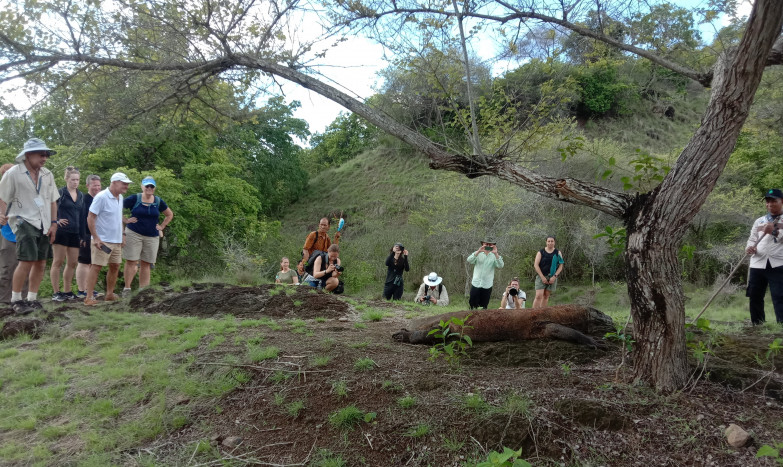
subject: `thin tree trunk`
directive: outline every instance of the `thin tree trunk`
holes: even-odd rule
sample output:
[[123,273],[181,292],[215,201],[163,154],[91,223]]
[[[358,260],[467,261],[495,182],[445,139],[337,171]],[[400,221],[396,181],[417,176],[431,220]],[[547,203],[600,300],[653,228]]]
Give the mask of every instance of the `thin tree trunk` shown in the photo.
[[475,99],[472,88],[472,76],[467,47],[466,37],[464,32],[463,17],[458,7],[456,0],[452,0],[453,7],[457,17],[458,25],[460,36],[460,42],[463,54],[464,66],[466,77],[466,88],[470,114],[471,124],[471,128],[466,130],[469,134],[469,140],[470,140],[474,156],[484,159],[478,133],[478,129],[475,105]]

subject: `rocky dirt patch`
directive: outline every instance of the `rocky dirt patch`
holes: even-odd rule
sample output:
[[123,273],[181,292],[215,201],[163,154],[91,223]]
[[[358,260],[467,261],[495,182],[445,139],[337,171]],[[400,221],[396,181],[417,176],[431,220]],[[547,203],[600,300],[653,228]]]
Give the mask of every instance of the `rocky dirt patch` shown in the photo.
[[[783,439],[780,404],[758,385],[744,392],[763,370],[743,357],[734,362],[728,349],[707,371],[724,364],[736,370],[755,365],[755,371],[738,372],[735,386],[702,379],[693,391],[666,395],[628,383],[628,363],[615,380],[621,359],[620,346],[611,343],[607,352],[552,340],[476,344],[458,367],[428,360],[429,348],[393,342],[390,335],[408,323],[401,308],[388,308],[394,315],[356,327],[353,322],[334,319],[351,310],[333,303],[340,298],[303,293],[301,300],[311,295],[331,309],[338,310],[327,321],[305,319],[307,328],[274,330],[261,326],[245,330],[264,344],[280,348],[279,358],[254,364],[247,362],[233,366],[214,365],[211,371],[247,375],[249,381],[221,400],[202,406],[192,414],[190,425],[150,446],[167,445],[153,451],[161,462],[190,455],[197,440],[208,442],[226,459],[243,463],[308,464],[329,452],[352,465],[458,466],[471,459],[485,458],[487,451],[522,448],[525,457],[536,465],[716,465],[774,465],[771,461],[754,458],[759,445]],[[298,309],[285,300],[300,297],[301,290],[289,297],[259,297],[267,289],[224,288],[223,298],[236,297],[229,307],[238,316],[289,316]],[[728,445],[724,430],[734,422],[751,434],[756,443],[736,449]],[[763,352],[773,336],[747,340],[744,336],[734,336],[748,352]],[[186,315],[198,310],[222,310],[206,298],[182,299],[192,308],[179,312]],[[355,422],[344,426],[334,423],[337,413],[353,406],[360,414]],[[200,365],[210,366],[212,353],[195,356]],[[228,446],[222,441],[239,438],[242,442]],[[199,317],[226,311],[199,311]],[[322,311],[311,311],[308,316],[328,316]],[[373,364],[360,368],[359,362],[369,360]]]
[[200,285],[191,287],[182,292],[165,291],[146,289],[134,296],[130,302],[130,311],[202,317],[215,317],[219,315],[231,315],[242,318],[283,317],[308,319],[319,317],[331,318],[345,316],[351,309],[345,302],[330,294],[307,287],[299,287],[266,285],[255,287],[227,286],[223,284]]
[[33,338],[38,338],[44,327],[44,323],[42,320],[35,318],[10,318],[4,322],[0,331],[0,339],[11,339],[25,333]]

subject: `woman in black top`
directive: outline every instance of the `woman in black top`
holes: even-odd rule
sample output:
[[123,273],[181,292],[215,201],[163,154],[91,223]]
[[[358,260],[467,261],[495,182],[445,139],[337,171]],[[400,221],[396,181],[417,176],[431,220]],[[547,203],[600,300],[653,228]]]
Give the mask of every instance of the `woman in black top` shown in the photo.
[[402,297],[404,285],[402,275],[404,271],[409,271],[408,252],[401,243],[398,243],[390,250],[390,254],[385,263],[388,269],[383,292],[384,298],[388,300],[393,299],[398,300]]
[[557,279],[562,272],[564,260],[561,253],[555,247],[555,239],[552,235],[546,238],[546,247],[538,252],[534,261],[534,268],[536,273],[535,288],[536,294],[532,308],[547,307],[551,293],[555,291]]
[[[52,301],[61,301],[78,298],[71,290],[77,264],[80,243],[81,221],[81,215],[84,203],[84,194],[77,189],[80,181],[80,173],[77,168],[69,166],[65,170],[65,176],[66,186],[59,190],[60,197],[57,201],[57,221],[58,227],[53,245],[53,259],[50,271],[50,278],[53,289]],[[63,272],[63,292],[60,292],[60,271],[67,258],[66,265]]]

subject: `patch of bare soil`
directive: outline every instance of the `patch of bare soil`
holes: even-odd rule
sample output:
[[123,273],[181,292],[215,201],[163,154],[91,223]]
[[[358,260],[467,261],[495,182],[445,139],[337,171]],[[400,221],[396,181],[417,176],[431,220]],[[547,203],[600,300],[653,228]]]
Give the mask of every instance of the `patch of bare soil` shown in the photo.
[[[237,464],[284,465],[319,465],[329,452],[349,465],[390,466],[455,466],[485,458],[488,451],[522,447],[524,457],[535,465],[720,466],[775,465],[771,460],[754,458],[759,445],[783,440],[781,403],[769,389],[781,380],[779,372],[769,372],[747,356],[764,352],[774,336],[757,334],[752,330],[729,338],[707,368],[709,379],[702,378],[694,389],[664,396],[644,387],[626,383],[627,365],[618,372],[622,349],[610,343],[608,351],[594,350],[564,342],[544,340],[476,344],[458,367],[428,360],[430,348],[394,342],[390,334],[408,324],[400,307],[390,309],[396,316],[356,327],[354,322],[334,318],[357,315],[337,297],[298,290],[294,295],[263,296],[272,288],[225,287],[149,299],[140,294],[131,305],[138,310],[206,316],[227,312],[241,317],[302,315],[333,318],[325,321],[308,319],[306,329],[283,326],[279,331],[262,325],[241,330],[280,350],[279,358],[229,367],[217,361],[214,350],[195,350],[195,367],[236,377],[246,376],[250,379],[227,396],[193,408],[189,426],[141,448],[163,464],[206,463],[218,456]],[[747,447],[731,448],[723,433],[731,422],[742,426],[755,440]],[[352,405],[363,414],[352,424],[336,424],[337,413]],[[194,444],[200,440],[211,442],[216,451],[195,453]],[[712,371],[723,365],[731,370],[732,378],[717,378]],[[223,349],[243,357],[242,349],[227,341]],[[372,359],[372,363],[361,368],[362,359]],[[286,300],[303,300],[297,307]],[[701,373],[694,360],[694,374]]]
[[330,318],[344,316],[350,309],[346,303],[332,295],[309,287],[291,287],[268,285],[252,287],[229,286],[222,284],[197,285],[182,292],[163,291],[148,289],[142,291],[130,300],[130,311],[194,316],[207,318],[219,315],[231,315],[242,318],[279,317],[296,317],[304,319],[320,317]]

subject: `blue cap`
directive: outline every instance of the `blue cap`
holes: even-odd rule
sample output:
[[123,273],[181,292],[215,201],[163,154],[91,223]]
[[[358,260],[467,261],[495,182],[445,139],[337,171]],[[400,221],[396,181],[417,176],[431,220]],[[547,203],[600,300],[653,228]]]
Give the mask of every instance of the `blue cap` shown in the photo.
[[144,186],[151,185],[156,186],[156,184],[155,180],[151,177],[147,177],[142,180],[141,185]]

